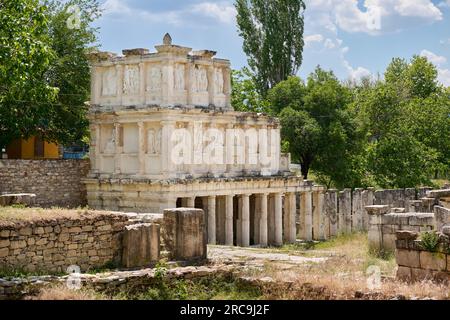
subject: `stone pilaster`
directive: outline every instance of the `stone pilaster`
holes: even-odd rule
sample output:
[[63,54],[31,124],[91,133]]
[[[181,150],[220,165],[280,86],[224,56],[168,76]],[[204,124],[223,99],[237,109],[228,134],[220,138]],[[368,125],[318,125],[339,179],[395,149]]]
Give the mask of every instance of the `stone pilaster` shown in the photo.
[[113,127],[115,138],[115,147],[114,164],[114,168],[115,174],[120,174],[121,172],[121,158],[122,154],[121,135],[121,124],[117,123],[114,123],[114,129]]
[[259,195],[259,199],[260,205],[259,203],[260,214],[259,212],[260,220],[259,242],[262,247],[269,245],[268,244],[268,195],[269,194],[265,193]]
[[233,244],[233,195],[227,195],[226,198],[225,208],[226,212],[225,229],[225,244],[228,245],[232,246]]
[[284,212],[284,217],[283,221],[284,227],[284,242],[289,243],[295,243],[296,239],[296,198],[295,193],[285,193]]
[[242,212],[241,221],[241,246],[246,247],[250,246],[250,211],[249,200],[249,196],[248,194],[244,194],[240,196],[242,201],[241,204],[241,214]]
[[145,158],[146,154],[145,141],[145,126],[143,122],[138,122],[138,136],[139,142],[138,140],[139,150],[139,155],[138,153],[139,161],[139,174],[144,176],[145,172]]
[[274,207],[275,213],[274,211],[275,225],[275,230],[274,245],[281,246],[283,241],[282,237],[283,235],[283,231],[282,210],[282,194],[280,193],[275,193],[274,196]]
[[216,244],[216,197],[214,196],[210,196],[209,195],[207,204],[208,218],[208,243],[211,244]]
[[324,199],[324,195],[322,191],[317,191],[313,192],[313,239],[316,240],[323,240],[325,239],[325,235],[324,214],[323,205]]
[[300,236],[303,240],[310,241],[312,240],[312,206],[311,191],[305,191],[300,193],[300,215],[301,217]]

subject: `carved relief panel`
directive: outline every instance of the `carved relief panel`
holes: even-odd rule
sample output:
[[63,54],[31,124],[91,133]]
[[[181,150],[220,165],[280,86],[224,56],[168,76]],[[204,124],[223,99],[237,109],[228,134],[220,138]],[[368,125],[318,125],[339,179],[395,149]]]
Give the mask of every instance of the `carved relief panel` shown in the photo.
[[151,155],[159,155],[161,151],[161,143],[162,133],[161,129],[156,129],[152,128],[147,131],[147,153]]
[[177,64],[174,69],[174,88],[177,90],[185,90],[185,65],[183,64]]
[[152,66],[148,68],[147,79],[147,86],[146,91],[150,92],[153,91],[157,91],[161,90],[162,82],[162,71],[160,67],[158,66]]
[[193,69],[191,76],[192,86],[192,91],[195,92],[200,93],[207,92],[208,90],[208,81],[207,72],[206,68],[197,66]]
[[139,66],[135,65],[127,65],[124,70],[123,85],[123,93],[126,95],[134,95],[139,93],[139,87],[140,79]]
[[104,96],[113,96],[117,95],[117,73],[115,67],[110,67],[103,71],[102,75],[101,88],[101,95]]
[[215,68],[214,73],[215,89],[215,93],[218,94],[223,94],[224,92],[224,78],[223,73],[221,68]]

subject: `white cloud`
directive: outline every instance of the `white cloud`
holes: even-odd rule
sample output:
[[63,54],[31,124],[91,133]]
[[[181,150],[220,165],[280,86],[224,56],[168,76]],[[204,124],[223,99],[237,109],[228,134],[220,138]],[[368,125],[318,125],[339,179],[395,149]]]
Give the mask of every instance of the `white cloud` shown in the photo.
[[336,47],[336,45],[331,39],[327,38],[324,43],[325,48],[330,49],[332,49]]
[[[364,0],[362,4],[365,9],[361,9],[358,5],[358,0],[308,0],[307,5],[306,16],[315,21],[316,25],[321,24],[330,30],[334,30],[341,29],[347,32],[362,32],[374,35],[390,31],[395,31],[408,25],[408,26],[415,25],[421,21],[426,23],[443,20],[443,15],[439,8],[430,0]],[[414,18],[418,21],[411,22],[410,18]]]
[[155,23],[167,23],[179,26],[194,21],[198,24],[199,22],[197,18],[201,16],[215,19],[222,23],[229,24],[234,24],[236,15],[236,10],[232,4],[228,2],[215,3],[211,2],[201,2],[193,5],[189,5],[181,9],[155,12],[147,10],[134,8],[127,4],[127,1],[121,0],[107,0],[102,6],[104,16],[112,16],[121,19],[134,19],[138,18]]
[[428,60],[437,66],[441,66],[447,62],[447,58],[443,56],[440,56],[430,51],[424,49],[424,50],[421,51],[420,56],[426,57]]
[[424,18],[428,18],[432,20],[442,20],[442,13],[431,1],[427,0],[413,0],[415,1],[407,0],[399,0],[397,4],[395,5],[395,9],[400,15],[405,16],[419,17]]
[[450,86],[450,70],[444,67],[447,63],[447,58],[443,56],[440,56],[428,50],[423,49],[420,55],[425,57],[431,62],[436,65],[438,72],[438,80],[447,87]]
[[307,47],[314,43],[320,43],[324,41],[324,37],[320,34],[314,34],[306,36],[305,35],[304,40],[305,44]]
[[231,4],[227,3],[223,3],[219,4],[210,2],[202,2],[192,6],[191,11],[195,13],[200,13],[207,16],[217,19],[221,22],[231,24],[235,22],[235,18],[237,13],[235,7]]

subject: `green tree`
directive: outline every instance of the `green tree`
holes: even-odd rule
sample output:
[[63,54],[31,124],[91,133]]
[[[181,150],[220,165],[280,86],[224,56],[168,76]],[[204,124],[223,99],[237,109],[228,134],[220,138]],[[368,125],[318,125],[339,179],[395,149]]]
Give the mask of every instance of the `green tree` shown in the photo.
[[47,26],[48,22],[44,7],[39,4],[38,0],[5,0],[0,3],[0,146],[6,146],[10,141],[22,137],[27,137],[45,130],[47,120],[52,112],[53,104],[56,100],[57,89],[47,82],[45,75],[54,56],[49,44],[48,30]]
[[[45,3],[47,7],[47,14],[49,21],[49,36],[51,40],[51,47],[56,57],[50,66],[47,75],[51,85],[59,88],[57,99],[58,103],[52,115],[51,125],[47,133],[47,138],[65,144],[70,144],[81,140],[88,135],[88,121],[87,116],[88,108],[84,103],[89,100],[90,90],[90,68],[86,53],[95,48],[97,29],[91,25],[101,15],[98,0],[71,0],[65,3],[55,0],[47,0]],[[75,8],[79,10],[79,14],[75,11],[69,8]]]
[[[99,16],[99,8],[96,0],[72,0],[63,4],[58,1],[19,0],[1,2],[0,27],[0,145],[5,146],[15,139],[39,135],[47,140],[67,144],[81,139],[87,132],[87,110],[84,102],[89,99],[90,79],[89,67],[85,54],[87,49],[95,40],[95,30],[90,26],[92,21]],[[72,5],[77,5],[80,10],[80,23],[73,28],[68,27],[67,21],[74,13],[68,12],[67,8]]]
[[423,57],[414,56],[410,63],[403,59],[394,58],[385,73],[385,81],[377,83],[373,86],[357,92],[355,101],[352,106],[361,131],[365,132],[367,138],[366,153],[367,172],[373,181],[382,187],[412,187],[424,184],[430,184],[430,178],[438,172],[445,172],[449,171],[450,117],[450,100],[444,89],[438,84],[436,67]]
[[263,98],[258,92],[253,78],[249,70],[245,67],[241,70],[232,70],[232,86],[231,103],[235,111],[250,112],[258,112],[269,113],[270,111],[268,101]]
[[308,177],[309,170],[313,169],[327,185],[346,186],[358,185],[362,178],[357,174],[362,170],[353,166],[356,162],[352,160],[352,156],[359,153],[362,139],[352,115],[347,107],[351,97],[349,89],[344,87],[332,72],[318,68],[308,78],[306,87],[299,78],[292,77],[271,89],[268,95],[271,105],[276,110],[281,110],[280,117],[282,139],[288,142],[288,149],[295,160],[300,162],[304,178]]
[[290,76],[296,74],[302,62],[304,43],[303,39],[304,21],[303,13],[305,9],[304,0],[236,0],[235,6],[237,10],[237,23],[243,42],[243,49],[248,58],[248,64],[254,75],[258,90],[261,95],[265,96],[268,90],[280,82],[285,80]]

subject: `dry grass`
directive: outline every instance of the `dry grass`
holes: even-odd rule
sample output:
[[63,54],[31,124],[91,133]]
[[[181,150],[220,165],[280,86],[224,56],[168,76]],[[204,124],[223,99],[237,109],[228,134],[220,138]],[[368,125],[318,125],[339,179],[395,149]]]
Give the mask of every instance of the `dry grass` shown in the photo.
[[8,206],[10,207],[0,207],[0,226],[4,226],[19,222],[28,222],[61,219],[80,219],[88,217],[93,218],[111,214],[111,213],[104,211],[95,211],[84,208],[70,209],[56,207],[47,209],[41,208],[27,208]]
[[[438,299],[450,299],[450,287],[428,281],[410,284],[395,280],[396,267],[395,258],[390,256],[383,259],[370,254],[368,248],[367,234],[359,234],[340,236],[333,240],[316,245],[314,249],[309,250],[309,255],[318,256],[329,256],[328,261],[321,263],[314,263],[294,267],[286,265],[273,263],[266,263],[259,276],[268,276],[274,279],[279,286],[269,286],[265,293],[266,299],[389,299],[403,297],[409,299],[421,299],[425,298]],[[378,266],[381,273],[382,280],[380,286],[373,290],[369,289],[367,269],[370,266]]]
[[102,295],[92,290],[86,289],[74,290],[70,289],[63,285],[60,285],[47,288],[43,288],[37,296],[29,297],[26,299],[31,300],[104,300],[107,298]]

